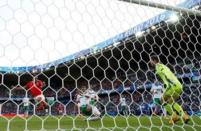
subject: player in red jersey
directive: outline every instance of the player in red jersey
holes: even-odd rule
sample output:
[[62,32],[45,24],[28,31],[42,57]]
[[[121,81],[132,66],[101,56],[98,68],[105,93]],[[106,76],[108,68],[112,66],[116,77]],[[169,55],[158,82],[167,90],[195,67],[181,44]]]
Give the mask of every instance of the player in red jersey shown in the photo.
[[42,88],[45,86],[45,82],[44,82],[40,80],[38,80],[38,78],[33,77],[33,80],[29,82],[26,84],[26,88],[31,94],[35,101],[37,101],[39,103],[39,107],[38,105],[37,110],[43,110],[47,107],[47,103],[45,102],[45,98],[42,92]]
[[59,113],[59,115],[63,115],[64,111],[64,107],[63,104],[59,103],[59,104],[56,108],[56,109]]

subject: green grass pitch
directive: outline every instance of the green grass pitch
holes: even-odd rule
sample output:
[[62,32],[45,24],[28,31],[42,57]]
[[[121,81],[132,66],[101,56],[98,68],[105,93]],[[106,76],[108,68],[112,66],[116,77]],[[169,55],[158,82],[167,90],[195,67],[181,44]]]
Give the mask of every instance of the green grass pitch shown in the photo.
[[[152,117],[148,116],[139,116],[141,117],[133,116],[126,117],[120,116],[115,117],[105,116],[101,118],[103,119],[96,121],[89,121],[91,122],[84,121],[84,118],[80,117],[62,116],[64,117],[55,117],[51,116],[41,117],[32,116],[27,119],[17,117],[11,118],[6,118],[0,117],[0,131],[24,131],[27,123],[27,130],[32,131],[66,131],[70,130],[77,131],[79,130],[94,131],[98,130],[103,131],[111,131],[109,130],[118,131],[136,131],[134,130],[143,131],[162,131],[160,130],[168,131],[172,130],[179,131],[201,131],[201,117],[198,117],[194,116],[188,124],[184,124],[180,121],[177,123],[173,125],[168,124],[168,120],[155,116]],[[59,128],[62,130],[57,130]],[[6,128],[9,126],[9,129]]]

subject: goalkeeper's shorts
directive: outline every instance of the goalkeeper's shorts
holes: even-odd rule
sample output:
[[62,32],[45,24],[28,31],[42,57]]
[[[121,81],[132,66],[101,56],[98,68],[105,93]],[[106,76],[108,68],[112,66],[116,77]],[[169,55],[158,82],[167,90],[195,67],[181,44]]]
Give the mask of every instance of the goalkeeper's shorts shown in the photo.
[[171,97],[175,99],[179,98],[182,92],[182,85],[180,84],[174,84],[176,85],[172,85],[168,88],[166,88],[164,94],[163,92],[163,96],[167,96]]

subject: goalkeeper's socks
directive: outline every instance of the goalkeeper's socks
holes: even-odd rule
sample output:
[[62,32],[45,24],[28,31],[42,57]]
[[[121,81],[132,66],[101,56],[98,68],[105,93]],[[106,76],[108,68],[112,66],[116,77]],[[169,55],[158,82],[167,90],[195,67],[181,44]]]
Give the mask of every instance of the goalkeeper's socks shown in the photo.
[[184,112],[182,108],[179,104],[175,102],[175,104],[174,102],[172,106],[174,111],[176,111],[177,114],[181,116],[185,115],[184,114]]

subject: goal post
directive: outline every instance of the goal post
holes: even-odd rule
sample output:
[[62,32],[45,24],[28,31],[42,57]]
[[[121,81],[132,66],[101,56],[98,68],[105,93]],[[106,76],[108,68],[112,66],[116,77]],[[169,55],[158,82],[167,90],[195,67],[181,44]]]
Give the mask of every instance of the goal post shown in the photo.
[[121,0],[119,1],[123,1],[125,2],[137,4],[146,6],[155,8],[164,9],[170,11],[175,11],[175,12],[184,14],[193,15],[199,16],[201,15],[201,11],[189,9],[188,8],[184,8],[175,6],[168,5],[166,4],[162,4],[158,2],[149,1],[145,0]]

